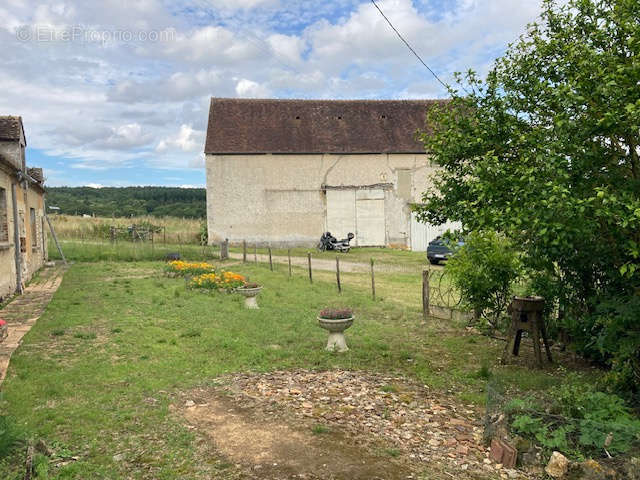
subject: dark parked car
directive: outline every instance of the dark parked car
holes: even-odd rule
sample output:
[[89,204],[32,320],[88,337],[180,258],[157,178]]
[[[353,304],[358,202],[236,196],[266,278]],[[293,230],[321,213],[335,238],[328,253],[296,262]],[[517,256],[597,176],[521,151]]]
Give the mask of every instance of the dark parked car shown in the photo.
[[[437,238],[433,240],[428,244],[427,253],[427,259],[431,264],[436,265],[441,261],[445,261],[453,255],[453,251],[447,246],[447,244],[442,237],[438,236]],[[459,241],[457,246],[461,246],[465,243],[463,241]]]

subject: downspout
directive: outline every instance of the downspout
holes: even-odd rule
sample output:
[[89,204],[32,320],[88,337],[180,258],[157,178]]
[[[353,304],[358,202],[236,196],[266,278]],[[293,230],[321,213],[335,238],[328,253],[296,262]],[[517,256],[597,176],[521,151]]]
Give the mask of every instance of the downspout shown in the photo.
[[12,183],[13,212],[14,224],[14,237],[15,259],[16,273],[17,289],[16,289],[19,294],[23,294],[22,279],[22,257],[20,247],[20,242],[19,219],[18,213],[17,192],[17,183]]

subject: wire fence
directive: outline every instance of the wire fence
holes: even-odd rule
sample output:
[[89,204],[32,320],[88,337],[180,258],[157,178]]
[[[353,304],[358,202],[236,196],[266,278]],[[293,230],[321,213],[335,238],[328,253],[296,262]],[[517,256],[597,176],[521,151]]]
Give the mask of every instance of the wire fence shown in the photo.
[[[425,317],[435,317],[445,319],[468,319],[468,315],[462,307],[461,299],[445,269],[427,264],[417,264],[414,255],[405,261],[406,252],[385,251],[383,258],[370,257],[363,260],[364,250],[353,249],[353,254],[338,254],[334,255],[302,249],[273,249],[243,242],[231,247],[227,241],[214,244],[199,244],[191,238],[184,243],[162,242],[162,235],[148,237],[131,235],[113,235],[111,230],[105,230],[103,237],[77,238],[64,238],[59,241],[66,257],[72,261],[88,262],[99,261],[161,261],[177,255],[186,260],[212,259],[256,264],[274,271],[282,271],[289,276],[302,274],[312,283],[319,280],[334,282],[338,295],[346,288],[368,289],[374,299],[389,295],[421,308]],[[59,258],[59,253],[51,244],[49,250],[51,259]]]

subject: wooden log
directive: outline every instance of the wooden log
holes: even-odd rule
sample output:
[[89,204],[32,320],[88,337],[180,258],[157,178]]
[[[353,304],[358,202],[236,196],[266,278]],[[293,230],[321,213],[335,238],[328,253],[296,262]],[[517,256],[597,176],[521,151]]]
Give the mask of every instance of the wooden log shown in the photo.
[[336,256],[336,275],[338,292],[341,293],[342,293],[341,282],[340,277],[340,273],[339,258],[340,257]]
[[372,299],[375,300],[376,298],[375,284],[374,265],[374,260],[372,257],[370,261],[371,265],[371,279],[372,295]]
[[272,250],[270,246],[268,248],[269,262],[269,266],[271,271],[273,271],[272,253]]
[[430,302],[429,295],[430,295],[429,288],[429,270],[423,270],[422,277],[422,295],[423,313],[423,317],[424,321],[427,321],[429,316],[429,300]]
[[311,254],[309,251],[308,256],[308,271],[310,283],[313,283],[312,273],[311,258]]

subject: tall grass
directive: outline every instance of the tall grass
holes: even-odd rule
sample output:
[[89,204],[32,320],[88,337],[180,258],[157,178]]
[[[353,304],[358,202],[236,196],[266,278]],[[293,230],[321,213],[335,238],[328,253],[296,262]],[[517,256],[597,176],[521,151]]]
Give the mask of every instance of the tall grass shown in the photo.
[[110,237],[110,227],[126,227],[136,224],[149,224],[165,228],[164,232],[155,234],[155,241],[172,244],[198,244],[200,239],[201,220],[170,217],[158,217],[146,216],[126,218],[85,217],[66,215],[56,215],[50,217],[58,238],[70,240],[99,240],[108,241]]
[[23,431],[18,426],[16,422],[12,417],[5,415],[0,415],[0,459],[4,458],[14,451],[15,447],[24,441],[25,435]]

